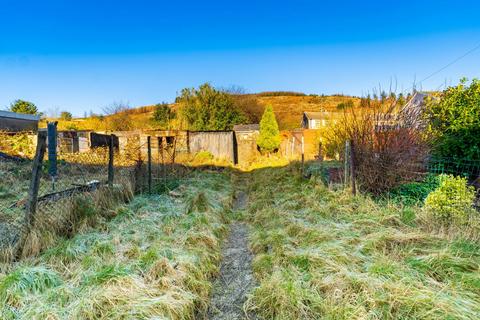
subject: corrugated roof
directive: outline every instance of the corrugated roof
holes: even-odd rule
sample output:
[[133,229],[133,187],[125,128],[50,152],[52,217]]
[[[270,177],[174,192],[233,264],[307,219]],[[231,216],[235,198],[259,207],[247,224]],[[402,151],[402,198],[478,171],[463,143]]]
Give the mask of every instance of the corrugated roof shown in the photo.
[[40,116],[27,114],[23,114],[7,111],[0,111],[0,118],[7,118],[25,120],[34,121],[38,121],[40,120]]

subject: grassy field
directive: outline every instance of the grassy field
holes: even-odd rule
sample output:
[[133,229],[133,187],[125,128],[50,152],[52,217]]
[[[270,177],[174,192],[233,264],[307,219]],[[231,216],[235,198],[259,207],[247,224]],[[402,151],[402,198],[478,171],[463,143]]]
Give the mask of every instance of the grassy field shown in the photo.
[[422,222],[422,213],[420,208],[401,208],[390,205],[379,205],[370,199],[360,196],[354,198],[344,190],[332,191],[314,179],[309,181],[301,179],[296,171],[290,167],[262,169],[251,174],[249,215],[245,218],[253,225],[252,247],[256,255],[253,268],[260,284],[247,303],[247,308],[267,319],[478,319],[480,312],[480,247],[475,236],[467,238],[468,232],[451,230],[443,234],[429,227],[429,221]]
[[[165,194],[136,196],[130,203],[109,210],[108,217],[81,229],[70,237],[58,239],[39,255],[0,267],[0,319],[196,319],[207,311],[213,281],[218,272],[221,259],[221,249],[231,219],[240,219],[250,225],[250,245],[254,254],[253,269],[258,285],[249,295],[244,308],[261,319],[477,319],[480,312],[480,250],[478,229],[457,228],[441,229],[426,216],[421,208],[385,202],[380,203],[362,195],[353,198],[348,191],[325,186],[321,178],[314,175],[308,180],[300,177],[298,164],[263,160],[244,173],[231,170],[195,170],[181,181],[174,191]],[[238,188],[246,189],[249,198],[247,209],[241,213],[231,211],[232,196]]]
[[94,229],[85,230],[69,239],[64,239],[35,258],[25,259],[15,265],[2,265],[0,279],[0,319],[193,319],[196,313],[201,313],[206,309],[211,286],[210,279],[217,273],[220,256],[220,241],[224,233],[231,200],[231,188],[229,174],[221,173],[196,172],[181,182],[174,195],[169,194],[136,197],[131,203],[116,208],[111,221],[98,224]]

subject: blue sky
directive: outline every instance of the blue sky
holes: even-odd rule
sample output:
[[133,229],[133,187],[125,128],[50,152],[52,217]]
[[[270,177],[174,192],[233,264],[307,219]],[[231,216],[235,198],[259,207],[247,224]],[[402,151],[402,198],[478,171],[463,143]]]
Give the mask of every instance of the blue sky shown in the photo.
[[[308,0],[286,1],[130,1],[0,0],[0,108],[6,107],[17,98],[33,101],[44,111],[56,108],[82,115],[84,111],[101,111],[102,107],[120,101],[136,106],[173,100],[180,89],[210,82],[217,87],[240,86],[251,92],[274,90],[290,90],[322,94],[340,93],[361,95],[380,86],[388,88],[390,82],[397,83],[397,91],[408,89],[415,79],[419,81],[480,44],[480,3],[476,1],[343,1],[330,2]],[[436,89],[447,83],[455,84],[460,77],[480,77],[480,50],[477,50],[420,85],[424,89]]]

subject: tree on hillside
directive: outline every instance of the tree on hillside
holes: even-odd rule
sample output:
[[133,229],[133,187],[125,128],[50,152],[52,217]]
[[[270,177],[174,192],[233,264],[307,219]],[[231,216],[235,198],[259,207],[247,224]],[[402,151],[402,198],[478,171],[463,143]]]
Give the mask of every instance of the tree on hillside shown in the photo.
[[60,119],[66,121],[71,121],[73,117],[71,113],[67,111],[62,111],[60,114]]
[[34,115],[38,114],[38,110],[34,103],[18,99],[13,102],[10,106],[10,111],[18,113],[28,114],[32,114]]
[[246,119],[245,115],[236,107],[232,98],[229,94],[215,89],[209,83],[201,85],[198,89],[192,88],[186,88],[181,91],[181,96],[175,100],[180,104],[179,112],[182,122],[186,124],[187,129],[200,131],[207,130],[231,130],[235,124],[244,123]]
[[248,123],[259,123],[264,109],[262,105],[258,101],[257,97],[253,95],[245,94],[241,94],[239,95],[232,95],[235,107],[243,112],[248,120]]
[[337,109],[339,110],[350,109],[354,107],[354,103],[353,100],[348,100],[345,102],[340,103],[337,105]]
[[176,118],[176,114],[174,110],[173,111],[167,103],[156,104],[155,109],[152,117],[152,121],[157,125],[163,129],[169,129],[170,122],[171,120]]
[[480,80],[474,79],[468,87],[467,83],[467,79],[462,79],[458,86],[448,88],[444,91],[439,99],[430,100],[427,105],[426,113],[428,121],[428,129],[435,136],[434,152],[441,157],[446,157],[460,160],[466,158],[472,160],[480,160]]
[[270,153],[276,150],[280,147],[280,134],[278,126],[273,109],[271,105],[267,105],[263,114],[262,118],[260,122],[260,134],[257,140],[257,144],[262,152],[266,153]]

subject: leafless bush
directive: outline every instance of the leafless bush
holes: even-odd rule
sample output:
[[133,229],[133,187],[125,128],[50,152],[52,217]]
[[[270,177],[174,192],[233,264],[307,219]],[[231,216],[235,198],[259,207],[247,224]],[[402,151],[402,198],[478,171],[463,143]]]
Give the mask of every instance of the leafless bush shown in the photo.
[[[344,145],[345,141],[352,141],[354,153],[357,180],[362,190],[375,194],[386,192],[403,183],[415,180],[422,176],[423,165],[428,153],[428,140],[421,128],[418,111],[398,106],[395,99],[387,104],[381,104],[369,109],[360,109],[350,108],[344,111],[342,119],[332,126],[328,143],[340,146]],[[343,150],[338,150],[341,155]]]

